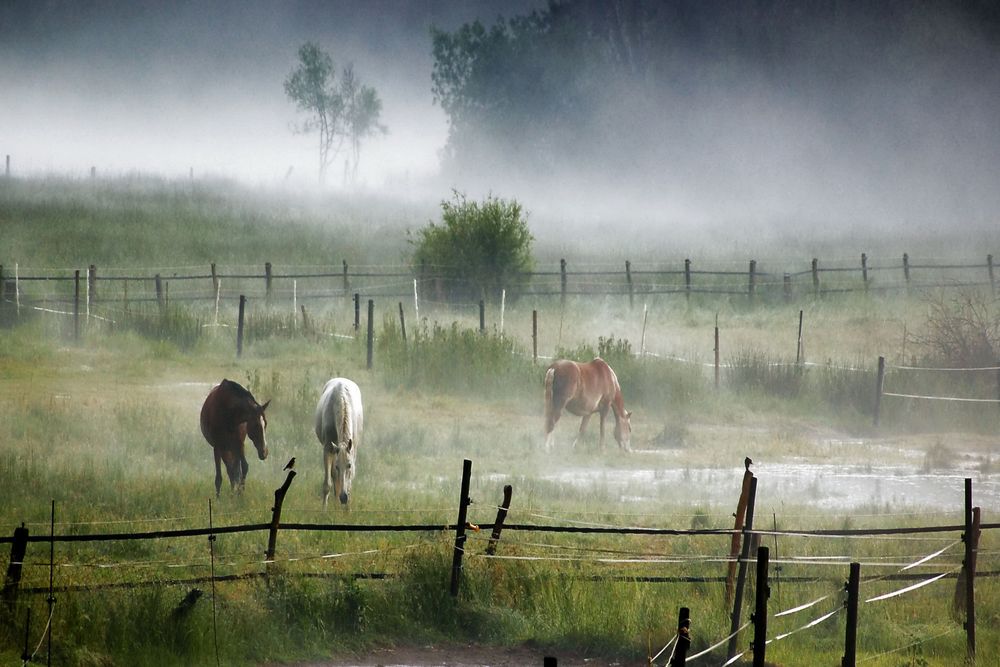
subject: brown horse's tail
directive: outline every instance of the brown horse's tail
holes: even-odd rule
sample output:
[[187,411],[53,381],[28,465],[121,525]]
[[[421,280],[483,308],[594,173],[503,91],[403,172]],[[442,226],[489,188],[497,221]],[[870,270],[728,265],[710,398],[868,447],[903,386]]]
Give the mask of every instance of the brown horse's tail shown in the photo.
[[545,388],[544,398],[545,402],[545,410],[546,430],[550,426],[554,408],[553,403],[553,388],[555,372],[555,368],[550,368],[546,371],[544,384]]

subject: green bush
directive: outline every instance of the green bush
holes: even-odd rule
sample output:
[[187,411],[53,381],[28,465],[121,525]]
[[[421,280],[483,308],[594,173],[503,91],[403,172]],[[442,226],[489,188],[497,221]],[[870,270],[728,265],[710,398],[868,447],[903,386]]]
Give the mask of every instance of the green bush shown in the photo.
[[443,278],[443,290],[451,299],[499,299],[501,289],[507,289],[507,299],[517,298],[523,279],[523,274],[532,270],[533,264],[531,249],[533,238],[528,229],[521,205],[516,200],[506,200],[489,196],[482,202],[468,201],[463,194],[455,192],[452,201],[441,201],[441,224],[432,222],[417,233],[413,261],[415,269],[425,278]]

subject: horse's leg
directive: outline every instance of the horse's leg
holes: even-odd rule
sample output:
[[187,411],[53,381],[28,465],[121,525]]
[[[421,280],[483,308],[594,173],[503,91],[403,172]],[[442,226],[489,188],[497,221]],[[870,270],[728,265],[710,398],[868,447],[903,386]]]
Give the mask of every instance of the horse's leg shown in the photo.
[[216,472],[215,481],[216,497],[219,498],[220,496],[222,482],[221,463],[221,455],[218,449],[213,448],[215,465]]
[[247,460],[245,456],[245,453],[241,453],[240,460],[240,481],[239,486],[241,493],[245,487],[245,483],[249,467]]
[[583,435],[586,427],[591,417],[592,413],[588,413],[582,417],[581,423],[579,429],[577,437],[574,440],[572,446],[575,450],[577,443]]
[[599,442],[599,446],[603,451],[605,444],[605,425],[610,405],[611,404],[601,404],[599,408],[600,437]]
[[327,507],[328,499],[330,492],[333,487],[332,473],[332,469],[335,459],[334,453],[329,445],[324,445],[324,450],[323,454],[324,462],[323,504],[324,511]]

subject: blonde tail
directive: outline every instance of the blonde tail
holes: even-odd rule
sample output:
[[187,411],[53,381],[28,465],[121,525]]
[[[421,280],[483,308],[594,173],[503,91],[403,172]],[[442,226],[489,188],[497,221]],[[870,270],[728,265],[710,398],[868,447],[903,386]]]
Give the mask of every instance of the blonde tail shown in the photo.
[[545,449],[547,450],[551,447],[552,431],[554,427],[553,416],[553,386],[555,370],[551,368],[546,371],[544,384],[545,388],[544,394],[545,408]]

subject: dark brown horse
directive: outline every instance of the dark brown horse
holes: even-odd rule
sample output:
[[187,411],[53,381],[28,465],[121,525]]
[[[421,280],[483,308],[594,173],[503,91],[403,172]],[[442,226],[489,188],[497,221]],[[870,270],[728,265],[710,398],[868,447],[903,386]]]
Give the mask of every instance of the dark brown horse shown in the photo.
[[260,405],[250,392],[238,383],[225,379],[210,391],[201,409],[200,424],[204,437],[213,448],[216,472],[215,485],[217,498],[220,493],[222,481],[220,461],[225,463],[232,489],[240,491],[244,488],[248,465],[245,455],[245,440],[248,434],[256,449],[260,460],[265,460],[268,454],[265,438],[266,420],[265,411],[270,401]]
[[586,363],[579,363],[568,360],[557,360],[547,368],[545,379],[545,448],[550,449],[553,437],[553,430],[564,409],[582,418],[578,434],[573,443],[574,448],[585,429],[592,414],[598,413],[600,417],[600,447],[604,448],[605,422],[609,410],[613,411],[616,421],[614,436],[621,449],[630,451],[630,412],[625,409],[620,386],[615,373],[601,357]]

